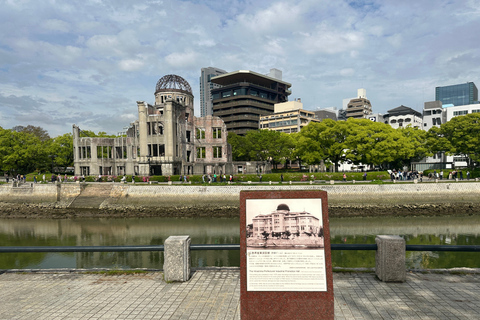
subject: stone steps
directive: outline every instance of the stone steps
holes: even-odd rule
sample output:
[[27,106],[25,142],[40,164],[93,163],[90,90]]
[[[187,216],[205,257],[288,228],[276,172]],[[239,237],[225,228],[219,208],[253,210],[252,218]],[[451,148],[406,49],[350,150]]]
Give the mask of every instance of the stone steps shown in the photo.
[[84,190],[80,194],[69,206],[69,208],[94,208],[98,209],[105,200],[110,197],[110,195],[113,185],[109,184],[88,184]]

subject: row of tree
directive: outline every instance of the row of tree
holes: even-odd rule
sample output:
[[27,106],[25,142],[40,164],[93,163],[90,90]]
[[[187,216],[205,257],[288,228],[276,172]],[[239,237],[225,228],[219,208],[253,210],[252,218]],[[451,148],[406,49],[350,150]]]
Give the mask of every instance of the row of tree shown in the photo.
[[[73,138],[71,133],[67,133],[53,138],[50,137],[46,130],[39,127],[29,125],[27,126],[17,126],[11,129],[4,129],[0,126],[0,172],[13,175],[18,174],[24,174],[34,172],[53,172],[59,168],[67,169],[65,168],[73,165]],[[81,133],[90,136],[108,136],[103,132],[96,134],[90,131]]]
[[[341,162],[395,168],[403,167],[439,152],[467,157],[469,167],[474,168],[480,161],[480,113],[474,113],[456,117],[439,127],[433,127],[428,131],[410,127],[394,129],[389,125],[364,119],[349,119],[345,121],[335,121],[328,119],[318,123],[311,122],[298,133],[290,134],[266,130],[251,130],[244,137],[229,132],[228,141],[232,146],[234,161],[270,161],[275,168],[281,163],[288,165],[292,161],[300,160],[303,164],[314,165],[324,163],[328,166],[337,166]],[[30,125],[26,127],[20,126],[9,129],[0,128],[0,172],[7,172],[13,174],[39,171],[44,172],[51,171],[55,168],[65,168],[73,165],[73,140],[71,132],[52,139],[44,129]],[[81,131],[82,135],[93,137],[112,137],[103,132]]]
[[468,157],[469,167],[474,167],[480,160],[480,114],[468,114],[468,115],[456,117],[439,127],[434,127],[428,131],[408,126],[397,129],[393,129],[390,125],[363,119],[355,119],[351,118],[346,121],[335,121],[327,119],[319,123],[312,122],[306,126],[298,133],[288,134],[269,130],[250,131],[244,136],[239,136],[233,133],[229,134],[228,141],[232,146],[234,160],[243,161],[271,161],[274,168],[280,163],[288,164],[291,160],[300,160],[303,164],[314,165],[322,163],[337,168],[340,162],[377,166],[385,168],[398,168],[403,167],[439,152],[444,152],[451,155],[460,155]]

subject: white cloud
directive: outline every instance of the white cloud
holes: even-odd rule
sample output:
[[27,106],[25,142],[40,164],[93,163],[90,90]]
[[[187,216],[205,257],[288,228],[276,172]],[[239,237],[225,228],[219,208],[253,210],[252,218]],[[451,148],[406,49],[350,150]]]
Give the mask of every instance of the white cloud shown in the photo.
[[119,62],[119,66],[121,70],[128,71],[136,71],[142,69],[145,63],[143,61],[139,60],[130,59],[126,59]]
[[[293,0],[289,1],[253,0],[223,2],[221,6],[216,1],[168,0],[159,1],[91,0],[76,2],[19,0],[4,1],[0,16],[0,28],[9,32],[0,33],[0,126],[28,125],[32,121],[50,131],[51,135],[69,133],[73,122],[87,129],[116,133],[136,116],[135,100],[152,101],[155,82],[165,74],[178,74],[189,82],[194,92],[196,111],[199,104],[198,78],[202,67],[213,66],[230,71],[247,69],[266,74],[273,67],[282,69],[284,81],[292,83],[292,97],[301,97],[305,107],[322,106],[341,106],[342,99],[354,96],[358,88],[364,87],[376,113],[402,104],[415,107],[434,98],[434,86],[471,81],[479,83],[480,44],[474,31],[480,29],[479,0],[453,1],[447,0],[401,1]],[[51,121],[41,114],[51,115]],[[20,110],[31,110],[27,115]]]
[[184,68],[196,66],[198,58],[198,54],[194,52],[190,51],[186,52],[175,52],[170,54],[165,57],[165,60],[170,66],[178,68]]
[[68,32],[70,28],[69,27],[69,23],[66,22],[62,20],[54,19],[48,19],[50,20],[46,20],[43,24],[43,26],[46,30],[60,32]]

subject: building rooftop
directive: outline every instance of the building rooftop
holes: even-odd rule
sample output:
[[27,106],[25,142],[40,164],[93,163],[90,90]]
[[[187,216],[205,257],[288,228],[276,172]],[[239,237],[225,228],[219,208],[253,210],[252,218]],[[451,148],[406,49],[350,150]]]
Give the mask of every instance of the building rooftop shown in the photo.
[[224,74],[211,78],[211,82],[224,86],[236,83],[242,82],[246,82],[259,85],[264,87],[268,87],[270,88],[272,84],[277,83],[281,83],[287,86],[287,88],[291,87],[291,84],[287,82],[271,77],[262,74],[247,70],[240,70]]

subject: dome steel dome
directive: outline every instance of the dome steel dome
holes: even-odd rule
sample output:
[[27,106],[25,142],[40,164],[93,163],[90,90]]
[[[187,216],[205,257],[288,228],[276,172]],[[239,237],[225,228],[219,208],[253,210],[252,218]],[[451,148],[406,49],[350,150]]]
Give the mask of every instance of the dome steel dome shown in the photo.
[[166,75],[159,79],[156,85],[155,94],[159,92],[180,92],[188,94],[193,96],[192,90],[188,82],[183,78],[177,75],[169,74],[171,75]]
[[289,207],[287,206],[289,205],[283,204],[279,204],[277,208],[277,211],[283,210],[290,211]]

